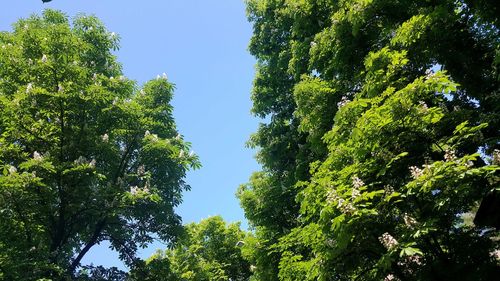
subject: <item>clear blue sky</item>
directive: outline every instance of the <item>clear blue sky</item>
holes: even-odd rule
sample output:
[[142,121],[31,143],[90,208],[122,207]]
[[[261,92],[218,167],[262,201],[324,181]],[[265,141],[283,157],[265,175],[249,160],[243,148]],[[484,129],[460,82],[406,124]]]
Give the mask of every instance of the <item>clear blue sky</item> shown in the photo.
[[[58,0],[45,4],[40,0],[24,0],[20,1],[3,1],[0,11],[0,30],[10,30],[12,24],[19,18],[40,12],[45,8],[59,9],[71,17],[81,12],[98,16],[110,30],[121,36],[121,48],[116,54],[123,65],[125,75],[141,84],[164,71],[177,86],[173,103],[175,116],[179,130],[193,145],[193,149],[200,157],[203,167],[189,174],[187,180],[193,190],[184,194],[184,203],[177,209],[185,223],[194,222],[212,215],[221,215],[228,221],[242,221],[245,228],[244,215],[234,194],[238,186],[247,181],[251,172],[260,169],[253,157],[255,152],[245,147],[245,143],[257,127],[259,121],[250,114],[251,103],[250,94],[255,62],[246,49],[251,35],[251,25],[246,21],[244,0],[165,0],[135,1],[113,0],[84,0],[78,1]],[[106,250],[105,244],[93,250],[84,262],[124,268],[116,255]],[[155,244],[141,252],[141,256],[147,257],[157,248],[162,248],[162,244]]]

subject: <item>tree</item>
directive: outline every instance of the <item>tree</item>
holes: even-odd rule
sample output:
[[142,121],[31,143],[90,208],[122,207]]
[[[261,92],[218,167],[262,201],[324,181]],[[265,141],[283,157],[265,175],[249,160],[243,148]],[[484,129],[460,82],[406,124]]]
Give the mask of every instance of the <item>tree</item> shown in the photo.
[[188,168],[199,168],[198,157],[189,152],[190,144],[184,141],[176,129],[170,103],[174,86],[163,76],[148,82],[140,88],[131,80],[124,77],[120,66],[112,52],[118,48],[119,37],[106,29],[96,17],[78,15],[71,24],[65,14],[47,9],[42,15],[19,20],[12,31],[0,33],[0,167],[3,172],[0,178],[0,275],[3,279],[14,280],[45,278],[62,279],[71,277],[79,267],[81,259],[93,246],[108,240],[124,262],[131,266],[137,261],[136,250],[157,238],[166,241],[174,241],[181,230],[180,218],[173,210],[181,201],[181,192],[190,188],[183,180]]
[[268,120],[251,139],[251,143],[261,148],[258,155],[264,170],[252,176],[250,183],[241,187],[238,194],[247,217],[255,228],[259,247],[254,252],[258,275],[261,280],[465,280],[492,280],[500,269],[494,256],[498,251],[498,231],[468,223],[466,217],[473,213],[484,196],[499,186],[498,168],[500,131],[499,116],[499,51],[498,4],[494,1],[406,1],[376,0],[370,1],[250,0],[247,4],[249,18],[255,27],[249,48],[258,60],[253,92],[254,112]]
[[132,273],[133,280],[195,280],[200,281],[207,280],[229,280],[240,281],[249,280],[251,274],[250,265],[243,255],[242,247],[245,247],[244,241],[247,236],[245,232],[240,229],[239,223],[226,224],[220,216],[215,216],[202,220],[199,224],[191,223],[186,226],[184,234],[173,248],[163,251],[159,251],[154,255],[141,267],[136,268]]

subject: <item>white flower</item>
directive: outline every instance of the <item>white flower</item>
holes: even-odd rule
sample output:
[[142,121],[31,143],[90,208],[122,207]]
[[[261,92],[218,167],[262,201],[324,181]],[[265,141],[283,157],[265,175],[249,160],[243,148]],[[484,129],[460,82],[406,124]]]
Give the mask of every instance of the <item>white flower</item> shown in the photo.
[[344,106],[351,101],[345,96],[342,96],[341,100],[337,103],[337,107],[340,108]]
[[26,93],[29,93],[33,88],[33,87],[32,83],[29,83],[27,84]]
[[417,221],[412,217],[406,213],[405,213],[403,217],[405,225],[408,227],[413,228],[417,223]]
[[101,137],[103,142],[108,142],[109,140],[109,135],[106,133]]
[[310,47],[314,47],[318,44],[316,42],[312,41],[310,43]]
[[108,79],[113,80],[114,80],[114,77],[112,76]]
[[428,109],[428,105],[423,101],[419,101],[419,104],[424,111],[427,111]]
[[28,64],[31,65],[33,64],[33,61],[30,57],[28,60]]
[[496,165],[500,165],[500,151],[499,149],[495,149],[493,152],[492,157],[492,164]]
[[140,95],[143,96],[145,95],[145,92],[142,88],[140,91]]
[[180,150],[179,154],[179,158],[183,158],[185,153],[184,154],[184,150]]
[[62,85],[60,84],[58,84],[58,92],[62,92],[64,89]]
[[491,252],[490,251],[490,255],[496,259],[498,261],[500,261],[500,250],[498,249],[495,250]]
[[126,78],[122,75],[121,75],[118,77],[119,81],[124,81],[125,79]]
[[130,193],[133,195],[137,195],[139,191],[139,188],[137,186],[134,186],[130,187]]
[[352,178],[354,188],[358,189],[362,187],[363,185],[364,187],[364,182],[359,178],[356,176],[354,176],[353,179]]
[[15,174],[17,172],[17,168],[13,166],[10,166],[8,170],[10,174]]
[[137,174],[142,175],[146,174],[145,173],[145,167],[144,165],[140,165],[137,169]]
[[393,274],[388,274],[384,279],[384,281],[396,281],[400,279],[396,278]]
[[89,166],[92,168],[95,168],[96,162],[96,161],[97,160],[93,159],[89,162]]
[[469,168],[473,167],[474,166],[474,162],[470,160],[468,160],[466,164],[466,167]]
[[111,35],[110,33],[111,37],[115,37],[116,36],[115,32],[111,32]]
[[455,151],[447,149],[446,148],[444,158],[446,162],[452,161],[456,159],[455,152]]
[[93,75],[92,79],[95,80],[97,79],[97,73],[93,73]]
[[179,134],[177,134],[175,138],[176,140],[180,140],[181,139],[181,135]]
[[412,166],[408,169],[410,169],[411,176],[415,179],[416,179],[421,176],[423,175],[423,170],[415,166]]
[[33,154],[33,159],[38,161],[42,160],[42,157],[36,150]]
[[168,78],[166,73],[163,73],[162,76],[163,79],[167,80]]
[[74,162],[75,164],[79,164],[80,165],[85,163],[86,161],[85,157],[81,156],[79,156]]
[[390,185],[388,185],[384,187],[385,195],[390,195],[395,192],[393,187]]
[[44,53],[41,59],[42,64],[43,63],[47,62],[47,57]]
[[409,256],[406,259],[407,263],[419,265],[421,265],[423,264],[422,259],[423,258],[419,255],[415,255],[417,254]]
[[150,131],[148,130],[147,129],[144,135],[146,137],[150,135],[151,135]]
[[397,240],[391,235],[387,232],[383,234],[379,238],[380,243],[387,249],[390,250],[396,247],[398,244]]

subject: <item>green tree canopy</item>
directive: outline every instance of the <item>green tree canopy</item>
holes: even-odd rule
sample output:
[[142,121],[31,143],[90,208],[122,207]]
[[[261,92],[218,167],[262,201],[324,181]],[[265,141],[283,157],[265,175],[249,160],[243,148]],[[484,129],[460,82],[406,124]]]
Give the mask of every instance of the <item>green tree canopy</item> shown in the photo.
[[181,229],[180,218],[173,210],[181,201],[181,192],[189,188],[183,179],[188,169],[199,167],[198,157],[189,152],[190,146],[176,130],[170,103],[174,87],[164,76],[150,81],[141,87],[123,75],[121,67],[112,52],[118,48],[119,37],[106,29],[96,17],[78,15],[71,24],[62,12],[47,10],[42,15],[20,20],[13,25],[13,32],[0,32],[0,170],[0,253],[0,279],[13,280],[48,278],[58,279],[72,276],[79,267],[82,258],[94,245],[108,240],[126,264],[132,265],[137,261],[136,250],[157,238],[166,241],[174,241]]
[[249,49],[257,59],[257,70],[253,90],[254,114],[268,119],[251,138],[250,145],[260,147],[258,158],[264,170],[256,173],[238,192],[245,214],[255,228],[258,242],[253,254],[257,267],[256,277],[262,280],[491,280],[498,275],[498,243],[496,230],[467,223],[466,214],[473,212],[485,194],[499,188],[498,165],[500,141],[500,76],[498,72],[500,53],[498,1],[409,1],[373,0],[318,1],[308,0],[248,0],[247,5],[249,19],[255,28]]
[[199,223],[194,223],[188,224],[185,228],[185,232],[173,248],[163,251],[159,251],[148,260],[146,262],[145,266],[132,272],[132,278],[135,280],[169,280],[223,281],[226,280],[241,281],[248,280],[251,274],[250,265],[243,254],[243,248],[246,247],[244,241],[249,235],[241,230],[239,223],[226,224],[221,216],[214,216],[203,220]]

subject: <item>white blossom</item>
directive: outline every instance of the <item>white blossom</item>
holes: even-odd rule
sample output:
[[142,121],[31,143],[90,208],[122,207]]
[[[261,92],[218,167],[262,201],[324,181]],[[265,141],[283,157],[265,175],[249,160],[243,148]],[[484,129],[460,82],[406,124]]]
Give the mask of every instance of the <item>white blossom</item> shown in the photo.
[[137,186],[134,186],[130,187],[130,193],[133,195],[137,195],[139,191],[139,188]]
[[474,166],[474,162],[470,160],[469,159],[466,163],[466,167],[469,168],[473,167]]
[[412,217],[406,213],[405,213],[403,217],[405,225],[408,227],[413,228],[417,223],[417,221]]
[[80,156],[73,162],[76,164],[80,165],[85,163],[86,161],[85,157],[81,156]]
[[500,249],[497,249],[491,252],[490,251],[490,255],[498,261],[500,261]]
[[179,134],[177,134],[175,138],[176,140],[180,140],[181,139],[181,135]]
[[340,108],[344,106],[351,101],[345,96],[342,96],[341,100],[337,103],[337,107]]
[[150,131],[148,130],[147,129],[144,135],[146,137],[150,135],[151,135]]
[[93,159],[89,162],[89,166],[92,168],[95,168],[96,162],[96,161],[97,160]]
[[179,154],[179,158],[183,158],[185,153],[184,150],[180,150]]
[[495,149],[493,152],[492,157],[492,164],[496,165],[500,165],[500,151],[499,149]]
[[44,53],[41,59],[42,64],[43,63],[47,62],[47,57]]
[[33,154],[33,159],[38,161],[42,160],[42,157],[36,150]]
[[397,240],[391,235],[387,232],[383,234],[378,238],[380,242],[386,249],[390,250],[396,247],[398,244]]
[[17,168],[13,166],[10,166],[8,170],[10,174],[15,174],[17,172]]
[[447,149],[446,148],[444,158],[446,162],[452,161],[456,159],[455,152],[455,151]]
[[140,165],[137,169],[137,174],[142,175],[146,174],[145,173],[145,167],[144,165]]
[[395,192],[393,187],[391,185],[387,185],[384,187],[385,195],[390,195]]
[[143,96],[145,95],[145,92],[142,88],[140,91],[140,95]]
[[428,105],[423,101],[419,101],[419,104],[424,111],[427,111],[428,109]]
[[359,178],[360,177],[354,176],[352,180],[352,181],[354,188],[358,189],[365,185],[364,182]]
[[384,281],[396,281],[400,279],[396,278],[393,274],[388,274],[384,279]]
[[60,84],[58,84],[58,92],[62,92],[64,89],[62,85]]
[[314,47],[318,44],[316,42],[312,41],[310,43],[310,47]]
[[33,88],[33,84],[31,83],[29,83],[27,84],[26,93],[29,93]]
[[111,32],[110,35],[111,37],[115,37],[116,36],[115,32]]
[[167,80],[168,78],[166,73],[163,73],[162,76],[163,79]]
[[423,170],[415,166],[412,166],[408,169],[410,169],[411,176],[415,179],[416,179],[421,176],[423,175]]
[[109,140],[109,136],[106,132],[103,136],[102,134],[102,138],[101,136],[103,142],[108,142]]

